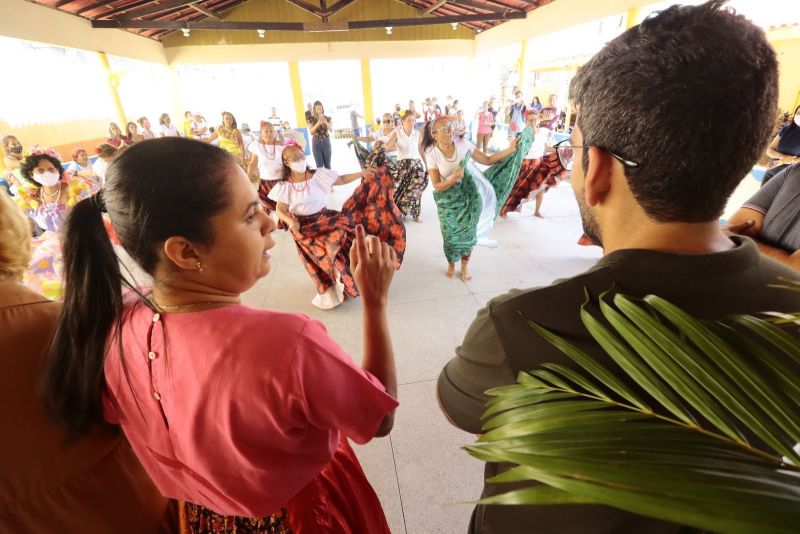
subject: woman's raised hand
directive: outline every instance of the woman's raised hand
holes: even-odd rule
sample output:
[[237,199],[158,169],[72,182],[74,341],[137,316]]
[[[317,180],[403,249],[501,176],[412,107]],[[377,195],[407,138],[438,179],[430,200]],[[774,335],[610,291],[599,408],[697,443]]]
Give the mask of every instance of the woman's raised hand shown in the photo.
[[396,267],[397,257],[394,249],[374,236],[366,236],[363,225],[356,225],[355,239],[350,252],[350,266],[365,307],[385,308],[388,302],[388,293]]

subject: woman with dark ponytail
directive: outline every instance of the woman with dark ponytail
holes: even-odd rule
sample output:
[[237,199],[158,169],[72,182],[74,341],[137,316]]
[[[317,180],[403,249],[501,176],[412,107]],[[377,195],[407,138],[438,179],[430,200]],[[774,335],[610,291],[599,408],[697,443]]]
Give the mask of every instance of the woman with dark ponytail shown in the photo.
[[[120,424],[147,472],[164,495],[180,502],[184,521],[193,532],[210,532],[216,522],[250,532],[326,531],[389,532],[383,512],[346,438],[362,443],[390,432],[396,405],[396,376],[386,317],[387,294],[395,267],[392,250],[358,228],[350,259],[354,278],[362,292],[366,325],[363,368],[356,365],[326,333],[322,324],[301,315],[241,306],[239,296],[269,272],[273,225],[246,175],[226,151],[205,143],[177,137],[140,142],[121,154],[110,167],[104,193],[78,204],[68,218],[65,240],[65,301],[49,356],[44,387],[46,403],[53,416],[77,438],[104,421]],[[103,228],[101,213],[106,210],[123,249],[154,281],[151,289],[140,288],[121,273],[116,254]]]

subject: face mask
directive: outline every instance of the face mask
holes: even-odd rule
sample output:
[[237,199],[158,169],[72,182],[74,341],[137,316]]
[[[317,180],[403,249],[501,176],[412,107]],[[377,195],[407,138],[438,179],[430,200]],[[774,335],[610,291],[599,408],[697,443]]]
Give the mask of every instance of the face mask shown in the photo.
[[23,149],[23,147],[21,146],[17,146],[13,147],[9,147],[9,151],[15,154],[21,154]]
[[794,119],[794,123],[798,126],[800,126],[800,114],[796,115],[795,115]]
[[289,166],[291,170],[295,172],[300,173],[304,172],[306,169],[306,163],[305,159],[300,159],[302,160],[291,162]]
[[35,181],[44,186],[50,187],[54,186],[59,182],[60,178],[57,172],[46,172],[44,173],[33,173],[33,177]]

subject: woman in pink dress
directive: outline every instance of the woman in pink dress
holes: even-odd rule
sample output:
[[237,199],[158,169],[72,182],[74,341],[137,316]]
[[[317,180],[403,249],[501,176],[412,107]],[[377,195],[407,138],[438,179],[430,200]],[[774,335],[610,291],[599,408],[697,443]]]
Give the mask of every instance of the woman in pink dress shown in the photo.
[[[303,315],[241,306],[240,295],[269,273],[273,225],[244,172],[227,152],[208,144],[178,137],[138,143],[121,154],[109,169],[105,190],[73,208],[65,229],[66,299],[49,356],[44,397],[53,416],[79,437],[104,420],[120,424],[142,464],[162,493],[180,503],[183,522],[191,532],[389,533],[383,511],[347,440],[363,443],[390,432],[397,403],[395,366],[386,315],[387,295],[397,260],[393,250],[358,228],[351,256],[353,275],[362,293],[365,321],[363,366],[357,366],[327,334],[322,324]],[[153,279],[152,289],[135,289],[123,294],[121,286],[137,287],[121,274],[116,254],[103,228],[102,211],[106,211],[124,249]]]

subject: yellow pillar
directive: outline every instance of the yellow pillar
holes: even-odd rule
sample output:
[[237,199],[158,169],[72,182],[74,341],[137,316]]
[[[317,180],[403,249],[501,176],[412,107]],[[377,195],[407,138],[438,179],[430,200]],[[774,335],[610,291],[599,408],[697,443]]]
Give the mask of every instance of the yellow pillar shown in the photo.
[[361,68],[362,86],[364,105],[364,115],[367,126],[369,129],[374,123],[374,118],[372,92],[371,81],[371,73],[369,61],[368,59],[361,59]]
[[299,63],[296,61],[289,61],[289,72],[296,115],[296,123],[295,127],[300,128],[307,128],[305,116],[306,107],[304,102],[299,69]]
[[126,128],[127,120],[117,88],[119,82],[119,78],[111,69],[107,56],[105,52],[97,52],[99,59],[107,74],[108,84],[113,103],[114,104],[121,131],[125,134]]
[[526,57],[527,41],[521,41],[521,50],[519,58],[519,65],[518,70],[519,76],[518,85],[520,90],[525,95],[526,62]]
[[626,29],[629,29],[638,24],[639,11],[641,11],[637,8],[633,8],[628,10],[626,20]]

